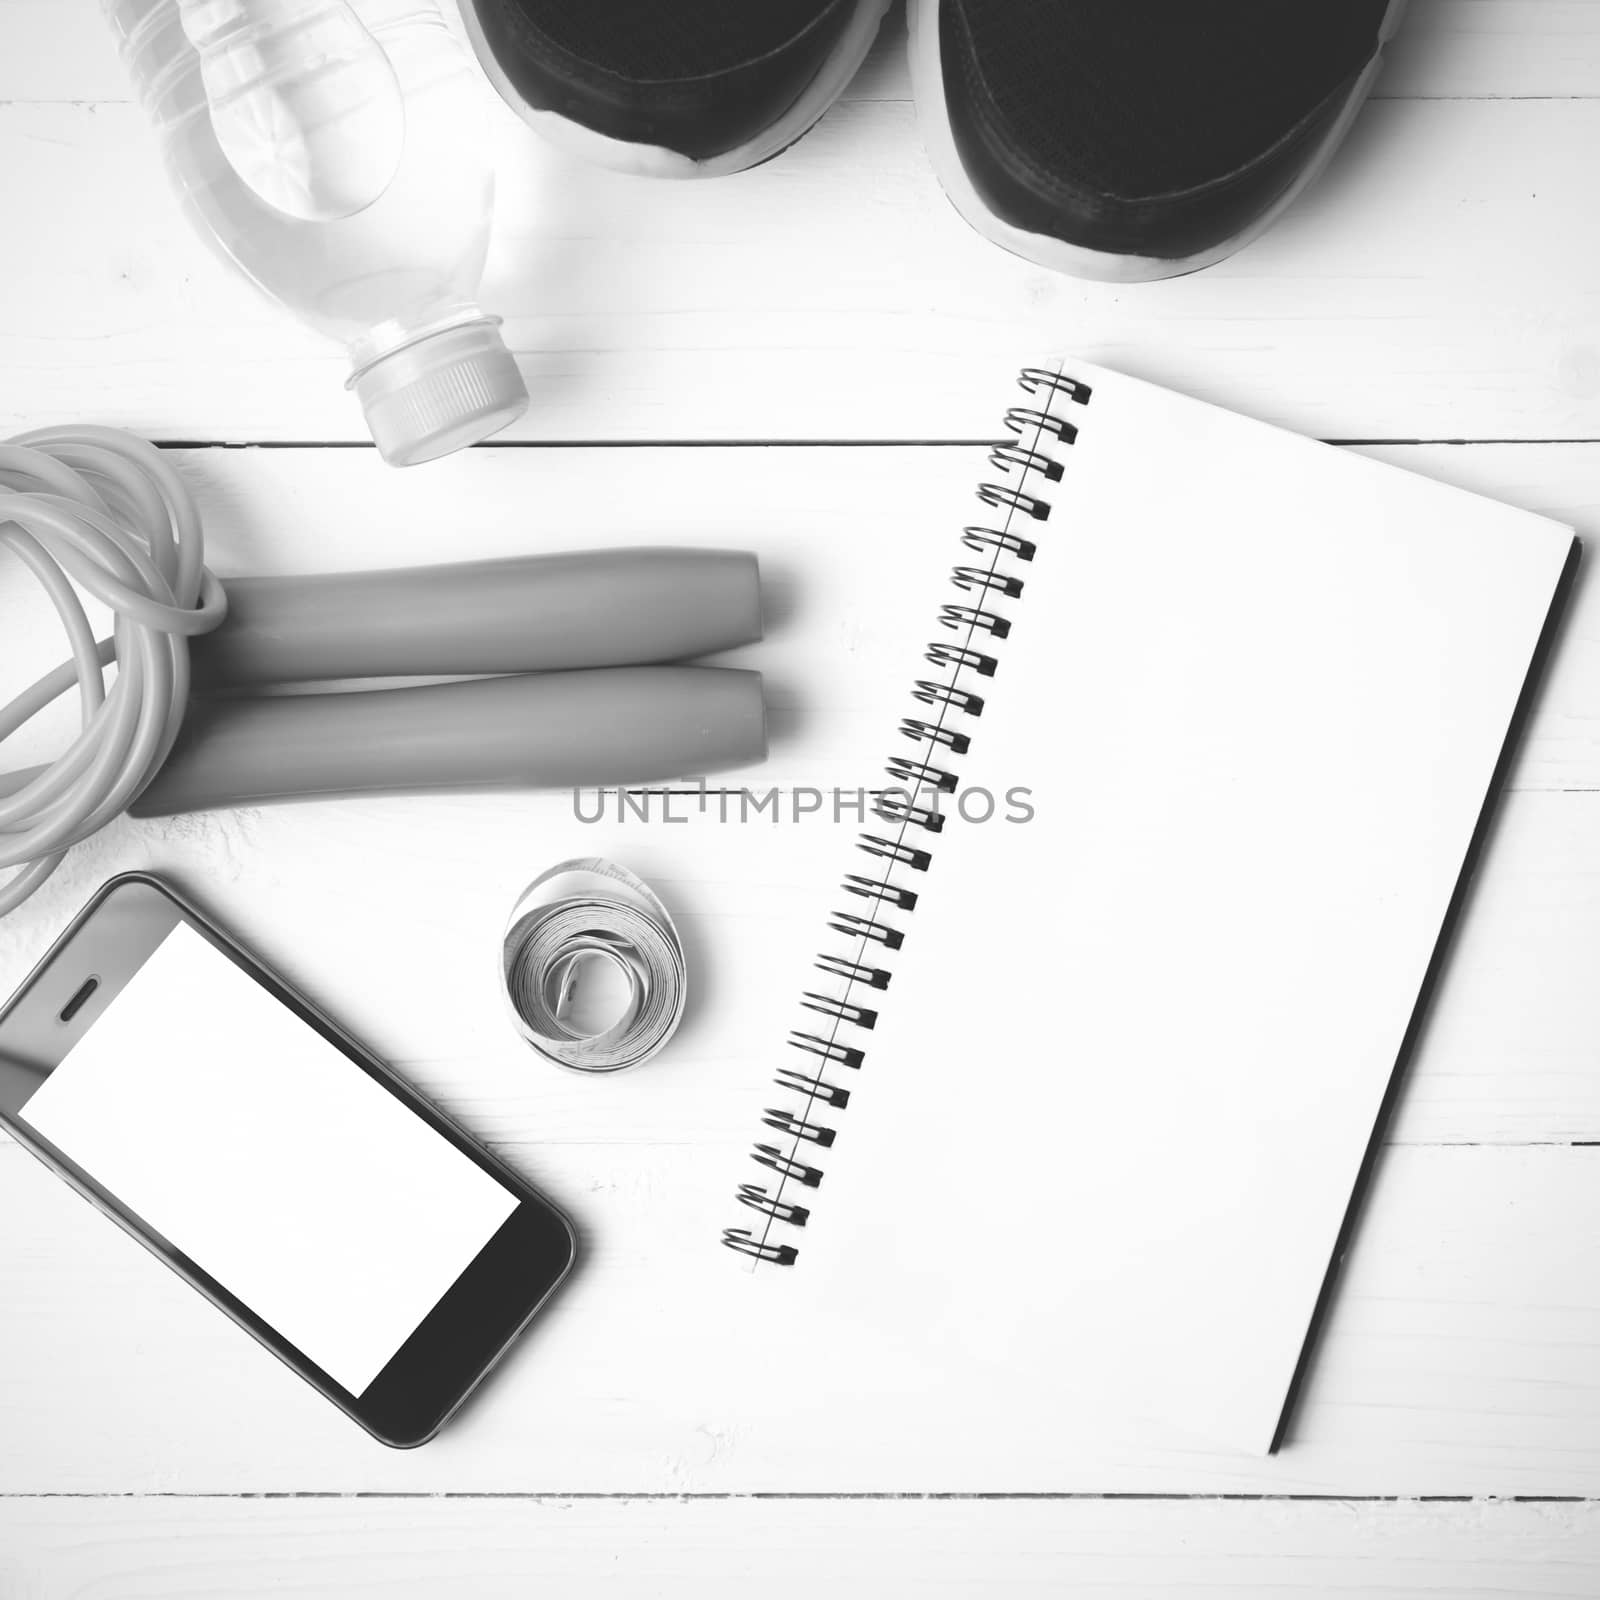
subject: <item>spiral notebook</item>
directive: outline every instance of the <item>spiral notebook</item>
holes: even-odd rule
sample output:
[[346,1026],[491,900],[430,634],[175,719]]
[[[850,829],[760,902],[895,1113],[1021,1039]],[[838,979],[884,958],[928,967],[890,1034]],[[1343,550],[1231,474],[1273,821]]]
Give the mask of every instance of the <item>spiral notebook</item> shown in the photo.
[[1081,363],[1026,370],[942,603],[932,596],[927,652],[896,735],[889,777],[830,926],[762,1129],[727,1244],[831,1311],[1050,1415],[1148,1419],[1190,1438],[1258,1452],[1276,1447],[1313,1327],[1326,1307],[1386,1107],[1413,1040],[1579,550],[1569,528]]

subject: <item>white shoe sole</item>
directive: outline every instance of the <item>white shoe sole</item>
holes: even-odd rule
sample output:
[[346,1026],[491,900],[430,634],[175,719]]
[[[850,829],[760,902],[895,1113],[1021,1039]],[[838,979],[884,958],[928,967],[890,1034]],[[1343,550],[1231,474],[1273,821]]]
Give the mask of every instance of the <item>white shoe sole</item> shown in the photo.
[[741,147],[702,161],[667,148],[615,139],[594,131],[558,113],[528,106],[503,72],[484,39],[472,0],[460,0],[461,19],[481,66],[503,99],[541,136],[566,153],[590,163],[636,175],[683,179],[709,178],[736,173],[770,159],[803,136],[833,104],[857,72],[873,44],[891,0],[862,0],[851,22],[815,76],[781,118]]
[[958,153],[949,119],[940,49],[939,0],[908,0],[911,73],[919,127],[937,177],[956,210],[980,234],[1008,251],[1037,264],[1083,278],[1123,282],[1150,281],[1192,273],[1226,258],[1266,231],[1322,173],[1353,124],[1381,69],[1384,48],[1399,26],[1408,0],[1391,0],[1379,32],[1378,46],[1336,121],[1312,157],[1283,194],[1236,235],[1186,258],[1170,259],[1098,251],[1016,227],[995,216],[973,186]]

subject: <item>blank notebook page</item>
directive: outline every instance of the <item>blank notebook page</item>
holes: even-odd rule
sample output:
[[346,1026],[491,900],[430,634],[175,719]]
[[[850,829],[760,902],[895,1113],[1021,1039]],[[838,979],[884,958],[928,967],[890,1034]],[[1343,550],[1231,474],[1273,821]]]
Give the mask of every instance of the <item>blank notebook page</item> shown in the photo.
[[[1086,406],[1058,396],[1052,409],[1081,429],[1075,445],[1041,444],[1065,464],[1061,483],[1026,483],[1054,505],[1047,522],[1010,522],[1038,544],[1005,641],[985,695],[960,784],[999,797],[995,821],[948,820],[927,873],[896,875],[920,893],[886,994],[805,1231],[793,1289],[893,1338],[995,1370],[1046,1419],[1058,1400],[1254,1451],[1270,1449],[1351,1195],[1573,541],[1566,528],[1114,375],[1067,363],[1094,391]],[[1010,790],[1031,790],[1032,822],[1005,822]]]

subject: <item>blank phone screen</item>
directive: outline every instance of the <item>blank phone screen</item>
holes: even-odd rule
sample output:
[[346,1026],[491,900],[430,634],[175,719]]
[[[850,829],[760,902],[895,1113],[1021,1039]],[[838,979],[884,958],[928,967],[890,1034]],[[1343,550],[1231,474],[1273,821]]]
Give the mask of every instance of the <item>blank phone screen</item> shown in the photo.
[[519,1199],[186,924],[178,924],[25,1103],[23,1120],[349,1392],[362,1394],[517,1207]]

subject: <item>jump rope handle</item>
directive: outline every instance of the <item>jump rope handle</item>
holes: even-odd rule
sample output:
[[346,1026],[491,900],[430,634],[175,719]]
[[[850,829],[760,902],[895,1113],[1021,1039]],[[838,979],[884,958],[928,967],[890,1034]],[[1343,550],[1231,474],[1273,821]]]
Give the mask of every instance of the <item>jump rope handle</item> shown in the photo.
[[195,689],[201,693],[270,684],[346,679],[506,674],[679,662],[757,642],[763,629],[756,555],[744,551],[668,548],[558,554],[366,573],[227,579],[228,616],[218,630],[190,644]]
[[145,817],[282,800],[423,791],[647,785],[707,774],[760,761],[767,752],[762,677],[756,672],[708,667],[650,665],[466,680],[434,686],[302,695],[200,699],[191,704],[176,745],[130,812]]

